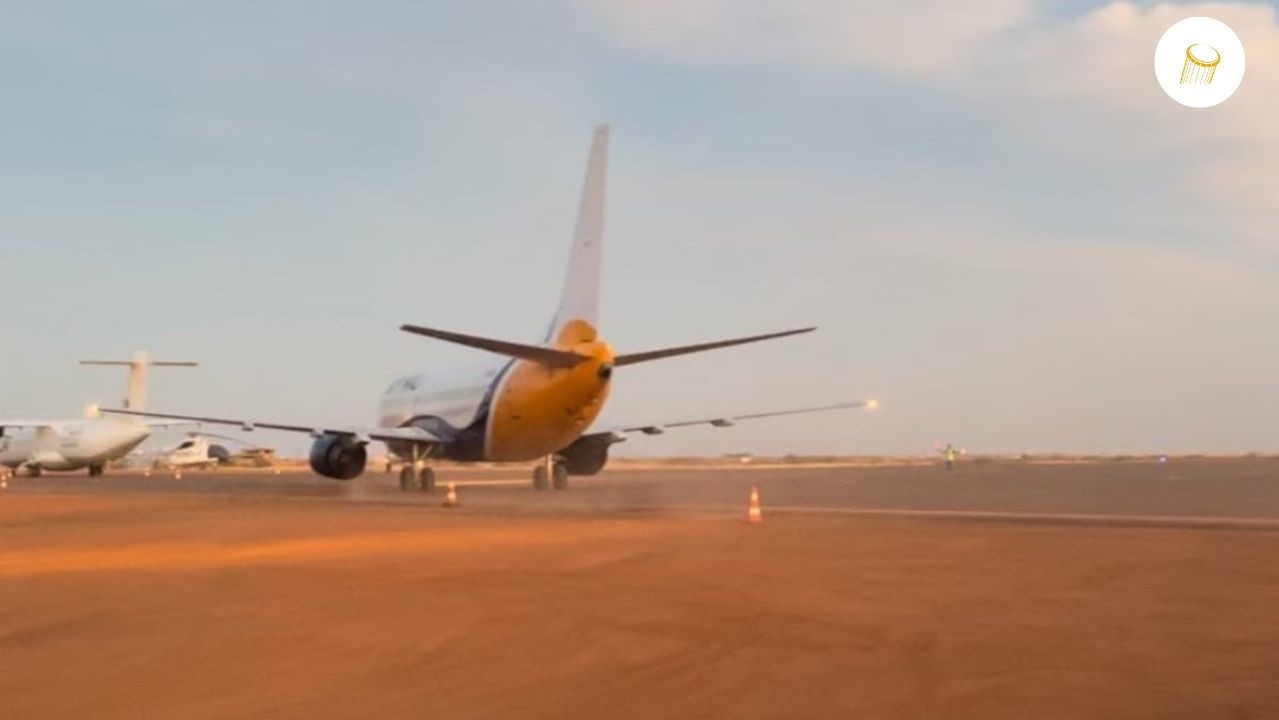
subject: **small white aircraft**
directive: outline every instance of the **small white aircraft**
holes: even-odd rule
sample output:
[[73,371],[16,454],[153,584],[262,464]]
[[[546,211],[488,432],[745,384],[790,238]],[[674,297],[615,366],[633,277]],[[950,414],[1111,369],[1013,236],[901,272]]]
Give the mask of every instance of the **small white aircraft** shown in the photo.
[[874,400],[835,403],[817,407],[588,431],[606,402],[614,369],[644,362],[809,332],[813,327],[642,352],[618,354],[598,336],[596,314],[604,225],[605,182],[608,130],[604,125],[594,132],[568,270],[559,306],[542,345],[524,344],[405,324],[400,330],[494,353],[509,358],[502,363],[481,368],[451,384],[433,383],[430,374],[413,375],[396,380],[384,394],[378,426],[328,426],[129,411],[103,411],[159,418],[241,426],[246,431],[260,428],[309,433],[314,439],[310,455],[311,468],[321,476],[350,481],[365,471],[370,441],[384,442],[394,456],[408,461],[400,476],[401,489],[431,490],[435,483],[434,472],[423,463],[429,458],[469,461],[509,462],[542,459],[532,475],[535,489],[565,488],[569,475],[593,475],[605,466],[609,447],[634,433],[656,435],[671,429],[696,425],[727,427],[741,420],[840,408],[875,407]]
[[230,454],[224,446],[213,443],[209,438],[197,433],[191,433],[175,446],[160,451],[152,460],[152,467],[177,469],[184,468],[213,468],[229,459]]
[[[90,476],[102,475],[107,463],[124,456],[144,441],[154,428],[191,423],[119,417],[99,417],[97,406],[87,406],[84,419],[38,420],[0,419],[0,472],[7,473],[22,470],[33,476],[39,476],[45,471],[67,471],[87,469]],[[111,361],[91,360],[81,361],[82,365],[128,366],[129,370],[127,395],[123,404],[130,409],[144,409],[146,401],[146,373],[148,367],[193,367],[194,362],[150,361],[141,350],[130,361]]]
[[[261,452],[270,449],[250,443],[238,438],[204,432],[188,432],[185,438],[175,445],[161,449],[149,454],[129,456],[134,465],[142,465],[155,469],[214,468],[232,462],[237,458],[237,454],[232,452],[225,443],[233,443],[242,447],[238,454],[241,459],[253,454],[261,456]],[[270,462],[263,464],[269,466]]]

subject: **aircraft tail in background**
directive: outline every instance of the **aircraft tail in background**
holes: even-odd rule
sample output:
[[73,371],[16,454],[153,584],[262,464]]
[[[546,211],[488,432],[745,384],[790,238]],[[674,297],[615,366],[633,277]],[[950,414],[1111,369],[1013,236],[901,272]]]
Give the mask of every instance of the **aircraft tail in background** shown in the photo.
[[157,361],[149,360],[146,351],[136,351],[132,360],[81,360],[79,364],[83,366],[124,366],[129,368],[127,388],[127,392],[124,402],[125,409],[134,410],[144,410],[147,402],[147,371],[149,367],[196,367],[199,363],[188,361]]

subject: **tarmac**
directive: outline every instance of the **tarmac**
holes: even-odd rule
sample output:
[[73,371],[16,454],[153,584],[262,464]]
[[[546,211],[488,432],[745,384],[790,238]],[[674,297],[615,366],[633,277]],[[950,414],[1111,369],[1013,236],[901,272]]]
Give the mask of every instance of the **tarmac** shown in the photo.
[[[520,717],[1279,718],[1279,569],[1279,458],[1204,459],[1146,462],[962,464],[949,474],[936,467],[620,467],[561,491],[532,491],[526,469],[439,469],[441,482],[457,481],[461,508],[442,508],[443,493],[400,493],[392,475],[374,473],[347,484],[303,474],[203,473],[15,478],[0,496],[0,709],[13,718],[179,718]],[[746,523],[746,500],[752,486],[760,488],[764,521]]]

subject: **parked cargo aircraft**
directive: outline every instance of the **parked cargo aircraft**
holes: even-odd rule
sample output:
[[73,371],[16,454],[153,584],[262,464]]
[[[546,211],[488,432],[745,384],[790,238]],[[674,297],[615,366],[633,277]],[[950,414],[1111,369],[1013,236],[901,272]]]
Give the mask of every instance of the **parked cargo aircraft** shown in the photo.
[[524,461],[543,459],[533,472],[534,488],[565,488],[569,475],[594,475],[605,466],[609,447],[634,433],[659,434],[669,429],[698,425],[729,426],[741,420],[840,408],[874,407],[874,400],[838,403],[827,406],[590,431],[608,396],[614,369],[644,362],[810,332],[812,327],[648,351],[617,354],[598,334],[596,316],[604,222],[606,161],[609,133],[606,125],[594,132],[565,284],[559,305],[542,345],[530,345],[405,324],[403,331],[506,356],[504,363],[476,372],[472,379],[447,387],[433,387],[428,374],[397,379],[382,396],[379,426],[319,426],[125,410],[105,411],[152,417],[310,433],[314,439],[309,461],[315,473],[341,480],[355,479],[366,467],[369,442],[383,441],[394,455],[407,462],[400,475],[401,489],[432,489],[436,475],[424,462],[432,457],[460,461]]
[[[146,440],[154,428],[191,423],[120,417],[99,418],[96,406],[88,406],[83,419],[40,420],[0,420],[0,473],[22,469],[35,477],[46,471],[65,471],[87,469],[90,477],[103,474],[107,463],[122,457]],[[146,402],[146,374],[149,367],[196,366],[194,362],[150,361],[144,352],[138,351],[131,360],[114,361],[92,360],[81,361],[81,365],[127,366],[129,370],[127,395],[124,402],[127,408],[142,410]]]

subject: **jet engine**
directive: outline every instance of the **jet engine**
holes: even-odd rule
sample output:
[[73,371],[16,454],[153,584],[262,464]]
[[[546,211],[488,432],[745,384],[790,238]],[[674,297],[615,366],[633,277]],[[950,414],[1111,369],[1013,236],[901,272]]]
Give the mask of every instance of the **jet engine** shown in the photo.
[[225,446],[217,444],[210,444],[207,453],[209,459],[214,460],[221,464],[224,464],[230,461],[231,454]]
[[599,473],[607,463],[609,446],[618,440],[614,437],[604,434],[582,437],[558,453],[563,460],[565,467],[570,475],[593,475]]
[[327,434],[315,439],[310,452],[310,466],[317,473],[326,477],[342,480],[349,480],[358,476],[363,472],[368,459],[366,445],[357,441],[353,437]]

